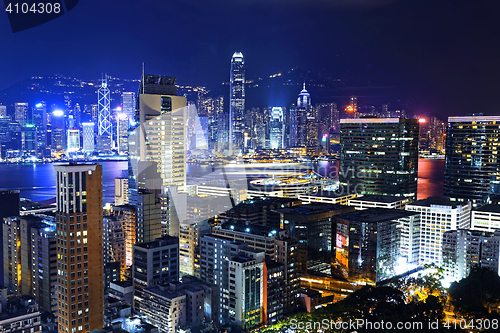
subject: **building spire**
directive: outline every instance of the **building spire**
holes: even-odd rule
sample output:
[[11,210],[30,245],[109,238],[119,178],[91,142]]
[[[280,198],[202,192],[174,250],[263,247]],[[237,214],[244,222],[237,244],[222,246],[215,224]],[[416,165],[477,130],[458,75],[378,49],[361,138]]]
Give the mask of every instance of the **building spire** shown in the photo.
[[306,86],[305,79],[303,85],[303,90],[306,90]]

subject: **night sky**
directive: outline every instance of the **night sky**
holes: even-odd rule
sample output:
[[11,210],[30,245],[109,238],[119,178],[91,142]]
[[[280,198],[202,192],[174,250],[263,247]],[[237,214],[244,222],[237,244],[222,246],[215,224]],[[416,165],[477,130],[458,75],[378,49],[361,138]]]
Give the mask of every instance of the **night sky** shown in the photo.
[[490,115],[500,114],[497,98],[500,87],[500,1],[380,0],[103,0],[81,1],[73,10],[51,22],[22,32],[12,33],[6,13],[0,13],[0,90],[31,76],[59,73],[83,79],[97,79],[104,73],[123,78],[139,79],[144,61],[147,73],[177,76],[179,84],[215,86],[229,79],[229,59],[235,50],[245,54],[247,80],[295,68],[346,79],[352,86],[395,86],[417,111],[441,116],[483,112]]

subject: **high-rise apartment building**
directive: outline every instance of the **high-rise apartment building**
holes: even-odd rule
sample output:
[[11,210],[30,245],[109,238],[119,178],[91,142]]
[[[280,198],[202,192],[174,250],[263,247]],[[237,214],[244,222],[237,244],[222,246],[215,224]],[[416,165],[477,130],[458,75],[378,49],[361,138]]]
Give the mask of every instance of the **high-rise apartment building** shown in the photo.
[[444,178],[444,195],[456,201],[472,201],[474,206],[479,206],[488,202],[488,198],[500,194],[500,166],[498,156],[500,132],[500,116],[468,116],[466,117],[449,117],[446,139],[446,152]]
[[120,178],[115,178],[115,198],[114,202],[115,206],[120,206],[125,205],[129,203],[128,196],[128,178],[124,178],[122,177]]
[[59,332],[90,332],[90,330],[103,328],[104,322],[104,293],[103,230],[102,167],[98,164],[70,164],[54,165],[56,173],[56,200],[57,204],[56,219],[57,241],[57,277],[59,316],[58,320]]
[[241,152],[244,144],[244,123],[245,101],[245,65],[243,55],[241,52],[235,52],[231,59],[230,82],[230,107],[229,122],[230,120],[229,129],[229,146],[230,154]]
[[447,282],[459,281],[464,278],[466,278],[474,267],[488,268],[500,275],[499,267],[500,251],[500,230],[492,232],[462,229],[446,231],[443,235],[442,262],[442,266],[444,270],[444,275]]
[[[2,224],[5,217],[14,216],[19,216],[19,201],[20,203],[19,194],[19,190],[0,190],[0,225]],[[5,286],[8,282],[4,282],[4,257],[3,246],[0,246],[0,284]],[[3,228],[0,228],[0,239],[4,240],[3,239]]]
[[347,193],[386,195],[406,197],[412,200],[416,200],[417,194],[418,160],[418,141],[419,127],[417,119],[387,118],[362,118],[360,119],[341,119],[340,124],[341,129],[340,140],[340,163],[339,178],[340,184]]
[[470,226],[471,206],[471,202],[462,202],[462,203],[450,201],[449,198],[430,197],[426,199],[420,200],[407,204],[406,211],[418,212],[421,214],[420,233],[419,260],[420,265],[430,264],[442,265],[442,245],[444,232],[451,230],[462,229],[468,229]]

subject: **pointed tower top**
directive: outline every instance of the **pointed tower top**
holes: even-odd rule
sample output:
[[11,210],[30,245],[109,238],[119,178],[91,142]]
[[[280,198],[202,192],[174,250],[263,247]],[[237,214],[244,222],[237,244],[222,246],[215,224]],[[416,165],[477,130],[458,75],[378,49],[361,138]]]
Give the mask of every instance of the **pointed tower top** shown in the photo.
[[303,86],[303,90],[306,90],[306,84],[304,80]]

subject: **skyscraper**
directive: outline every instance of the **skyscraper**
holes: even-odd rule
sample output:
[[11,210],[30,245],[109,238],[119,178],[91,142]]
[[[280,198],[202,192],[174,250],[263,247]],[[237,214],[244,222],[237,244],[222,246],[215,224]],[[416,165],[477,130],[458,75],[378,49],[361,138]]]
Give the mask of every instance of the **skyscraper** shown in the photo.
[[102,329],[104,322],[104,277],[103,264],[102,166],[95,164],[70,164],[55,165],[57,183],[56,187],[57,193],[56,200],[57,204],[56,219],[57,241],[57,256],[59,307],[60,312],[58,322],[59,332],[80,332],[87,333],[94,329]]
[[[133,192],[137,192],[137,189],[161,190],[162,186],[178,185],[181,192],[184,188],[186,183],[186,97],[177,96],[177,90],[175,84],[177,78],[157,75],[143,74],[138,95],[139,110],[136,121],[139,125],[129,134],[129,188]],[[161,179],[150,179],[157,173]],[[129,199],[134,204],[135,196],[131,195]]]
[[122,112],[125,113],[128,119],[134,119],[136,103],[136,97],[134,92],[123,92],[122,95]]
[[101,86],[98,90],[98,129],[97,148],[98,152],[107,153],[111,152],[111,142],[112,138],[110,116],[110,92],[108,88],[107,77],[103,78]]
[[15,103],[15,115],[14,113],[15,118],[14,118],[16,122],[17,122],[22,126],[23,126],[27,123],[28,117],[28,103]]
[[77,152],[80,148],[80,131],[75,129],[73,129],[67,131],[67,152]]
[[90,153],[94,152],[95,148],[94,130],[95,124],[92,122],[82,123],[83,129],[83,151],[89,153]]
[[497,156],[499,150],[498,141],[500,137],[499,125],[500,121],[500,116],[468,116],[466,117],[449,117],[446,139],[446,152],[444,178],[444,195],[449,196],[452,200],[461,201],[471,200],[475,207],[487,202],[488,198],[500,194],[500,160]]
[[279,107],[273,107],[271,112],[270,133],[270,137],[271,149],[283,148],[283,130],[284,126],[283,115],[283,108]]
[[417,119],[388,118],[363,118],[359,119],[342,119],[340,123],[341,128],[340,139],[340,163],[339,178],[340,184],[347,193],[386,195],[407,197],[415,201],[417,193],[418,159],[418,143],[419,127]]
[[128,137],[129,119],[128,115],[124,112],[123,113],[119,113],[117,116],[117,140],[118,152],[121,156],[127,154],[128,150]]
[[32,124],[36,127],[37,135],[37,148],[40,153],[45,147],[47,143],[46,140],[47,125],[47,121],[46,102],[40,102],[33,107],[32,114]]
[[310,95],[306,89],[305,82],[303,88],[299,95],[297,99],[297,104],[295,109],[296,129],[297,132],[296,141],[297,146],[317,146],[317,126],[316,119],[313,113]]
[[229,130],[229,153],[232,154],[241,152],[244,142],[244,123],[245,101],[245,71],[243,54],[240,52],[235,52],[232,57],[231,61],[230,80],[230,112],[229,119],[230,123]]

